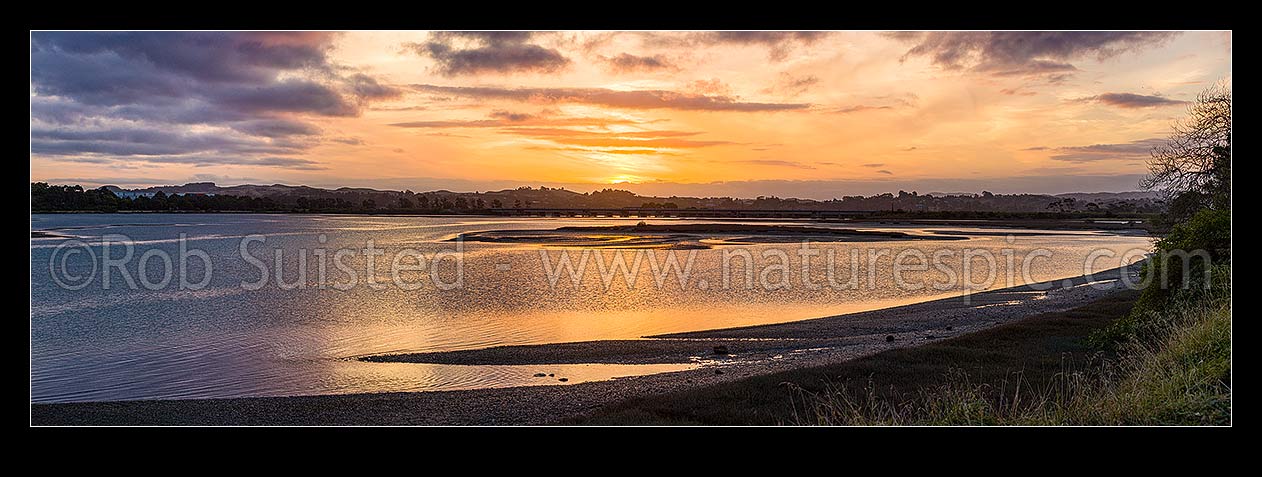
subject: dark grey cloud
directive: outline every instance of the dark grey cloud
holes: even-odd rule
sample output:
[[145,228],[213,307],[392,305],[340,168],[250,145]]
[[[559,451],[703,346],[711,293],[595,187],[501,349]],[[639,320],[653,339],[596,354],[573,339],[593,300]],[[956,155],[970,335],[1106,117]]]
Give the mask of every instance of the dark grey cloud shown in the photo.
[[326,55],[335,34],[319,32],[37,32],[31,35],[35,50],[55,50],[71,56],[95,56],[119,58],[129,62],[152,65],[155,70],[171,72],[179,76],[214,82],[259,82],[272,78],[276,70],[291,70],[305,68],[328,68]]
[[[315,163],[275,154],[296,155],[318,144],[319,129],[302,118],[306,116],[356,116],[371,102],[401,96],[402,90],[331,62],[328,55],[337,34],[316,32],[33,32],[31,37],[31,118],[33,159],[49,157],[107,163],[112,161],[191,162],[203,160],[210,164],[240,164],[310,168]],[[190,133],[189,125],[203,126]]]
[[431,33],[431,40],[445,42],[460,38],[474,40],[482,43],[495,45],[504,44],[517,44],[526,42],[532,39],[536,34],[536,32],[526,31],[442,31]]
[[1124,53],[1161,45],[1178,34],[1174,32],[1048,32],[901,32],[888,35],[893,38],[914,44],[903,57],[921,56],[928,57],[936,65],[953,70],[968,70],[1003,76],[1042,76],[1060,80],[1078,69],[1069,61],[1085,58],[1101,60]]
[[1151,138],[1126,143],[1110,144],[1098,144],[1083,146],[1055,147],[1032,147],[1025,150],[1049,150],[1053,152],[1050,158],[1054,160],[1079,163],[1086,162],[1118,160],[1143,161],[1150,157],[1150,151],[1154,148],[1164,145],[1167,140],[1160,138]]
[[[185,155],[159,156],[152,156],[144,158],[144,162],[159,164],[184,164],[196,167],[227,166],[261,166],[300,170],[322,170],[326,168],[315,161],[302,158],[274,156],[254,157],[241,157],[237,156],[229,157],[209,155]],[[105,163],[114,161],[92,156],[57,156],[50,159],[61,161],[91,163]]]
[[891,175],[893,174],[891,171],[882,169],[883,170],[878,170],[875,172],[886,175]]
[[130,121],[174,125],[185,125],[202,124],[213,125],[278,117],[271,114],[253,114],[233,110],[194,98],[157,102],[140,102],[118,105],[98,105],[81,103],[72,98],[57,96],[32,96],[31,101],[31,118],[33,122],[67,126],[89,124],[98,124],[105,121]]
[[231,128],[244,133],[256,136],[269,137],[304,136],[310,136],[320,134],[320,129],[312,124],[296,120],[279,118],[269,118],[234,122],[230,124]]
[[359,114],[359,107],[346,97],[324,85],[303,79],[289,79],[262,86],[239,86],[227,89],[217,98],[219,104],[234,110],[249,113],[288,112],[306,112],[329,116],[355,116]]
[[375,100],[392,99],[400,97],[403,92],[400,88],[381,84],[376,78],[360,73],[356,73],[348,77],[346,81],[349,91],[356,97],[362,100]]
[[759,45],[767,47],[769,56],[772,60],[779,61],[785,59],[794,47],[800,45],[809,45],[827,36],[831,32],[803,31],[719,31],[698,34],[698,38],[703,42],[718,44]]
[[729,96],[689,94],[672,91],[653,90],[624,91],[599,88],[521,88],[444,86],[421,84],[411,86],[418,91],[445,94],[480,99],[554,103],[577,103],[629,109],[665,109],[707,111],[733,111],[748,112],[804,110],[812,105],[805,103],[776,103],[744,102]]
[[1080,99],[1080,101],[1096,102],[1112,106],[1131,109],[1136,108],[1142,108],[1185,105],[1189,103],[1186,101],[1172,99],[1161,96],[1149,95],[1144,95],[1129,93],[1106,93],[1103,94]]
[[[257,165],[284,165],[290,163],[269,161],[259,162],[257,155],[278,155],[298,153],[312,145],[307,140],[296,140],[286,136],[268,137],[244,134],[233,131],[219,131],[193,132],[145,126],[126,125],[95,128],[33,127],[30,134],[30,147],[33,155],[89,162],[105,163],[114,160],[150,162],[181,162],[196,163],[204,155],[214,155],[216,164],[234,163]],[[315,163],[308,161],[300,164],[309,165]],[[187,156],[186,160],[179,157]]]
[[155,65],[143,59],[135,61],[110,52],[77,53],[64,51],[51,44],[38,33],[32,33],[31,74],[32,89],[38,94],[71,98],[82,104],[113,106],[141,101],[162,104],[182,97],[189,92],[189,83],[196,82],[180,75],[162,71]]
[[811,31],[718,31],[705,34],[712,41],[723,43],[750,44],[778,45],[787,42],[795,42],[812,43],[827,36],[829,32]]
[[873,168],[877,168],[882,167],[886,164],[883,163],[869,163],[865,164],[862,164],[863,167]]
[[612,72],[619,73],[648,72],[667,70],[678,70],[677,66],[663,55],[639,56],[626,53],[622,53],[611,57],[601,57],[601,59],[608,67]]
[[[216,104],[221,95],[240,96],[242,88],[266,88],[284,85],[283,73],[310,72],[309,77],[326,80],[318,84],[314,81],[298,92],[308,94],[317,87],[325,89],[324,96],[341,94],[343,78],[337,77],[326,56],[334,36],[329,34],[297,33],[207,32],[151,32],[129,33],[99,32],[37,32],[32,34],[31,71],[32,87],[38,94],[71,98],[79,103],[99,105],[162,104],[195,100]],[[318,97],[310,112],[321,114],[329,112],[324,97]],[[350,79],[352,83],[365,82],[365,77],[358,75]],[[285,111],[302,110],[291,102]]]
[[437,65],[437,72],[446,76],[474,75],[487,73],[502,74],[523,72],[542,73],[552,73],[565,69],[572,62],[557,50],[528,42],[535,36],[532,32],[434,32],[426,42],[404,44],[405,48],[419,55],[433,59]]

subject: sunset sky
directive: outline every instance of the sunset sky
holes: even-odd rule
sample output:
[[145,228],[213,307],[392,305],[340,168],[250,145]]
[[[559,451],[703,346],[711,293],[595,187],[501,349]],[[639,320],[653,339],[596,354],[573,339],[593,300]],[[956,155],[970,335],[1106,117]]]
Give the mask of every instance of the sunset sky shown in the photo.
[[905,190],[928,192],[1085,192],[1135,190],[1150,147],[1164,136],[1195,94],[1216,81],[1231,80],[1231,37],[1224,32],[361,32],[146,32],[140,33],[34,32],[31,39],[31,181],[135,187],[209,180],[224,185],[252,183],[469,191],[545,185],[584,191],[615,186],[647,194],[828,197]]

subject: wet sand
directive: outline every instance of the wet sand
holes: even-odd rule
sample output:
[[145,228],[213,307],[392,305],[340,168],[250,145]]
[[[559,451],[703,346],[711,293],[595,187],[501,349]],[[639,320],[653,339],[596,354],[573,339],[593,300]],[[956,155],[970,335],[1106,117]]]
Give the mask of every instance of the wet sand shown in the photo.
[[[97,425],[525,425],[554,423],[625,399],[701,386],[784,370],[835,363],[895,348],[908,347],[956,336],[1043,313],[1069,310],[1120,290],[1122,274],[1137,274],[1137,265],[1086,276],[878,310],[788,323],[662,335],[649,340],[623,340],[506,347],[442,353],[428,353],[364,358],[382,361],[523,364],[578,362],[640,363],[697,360],[708,365],[692,370],[577,384],[474,390],[288,397],[44,404],[31,404],[31,420],[34,425],[84,424]],[[727,346],[729,355],[715,355],[714,346]]]
[[39,238],[73,238],[73,236],[66,235],[54,232],[38,230],[32,230],[30,238],[34,239]]

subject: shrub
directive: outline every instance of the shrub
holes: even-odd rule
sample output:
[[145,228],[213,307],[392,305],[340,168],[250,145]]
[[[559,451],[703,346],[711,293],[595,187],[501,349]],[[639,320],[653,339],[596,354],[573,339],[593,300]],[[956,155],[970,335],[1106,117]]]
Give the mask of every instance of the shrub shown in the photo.
[[1190,302],[1209,296],[1230,295],[1231,219],[1230,210],[1202,209],[1186,222],[1174,226],[1168,235],[1156,243],[1154,256],[1143,268],[1143,283],[1147,284],[1134,308],[1127,316],[1090,336],[1091,345],[1111,350],[1119,343],[1134,338],[1144,339],[1143,331],[1153,315],[1177,302]]

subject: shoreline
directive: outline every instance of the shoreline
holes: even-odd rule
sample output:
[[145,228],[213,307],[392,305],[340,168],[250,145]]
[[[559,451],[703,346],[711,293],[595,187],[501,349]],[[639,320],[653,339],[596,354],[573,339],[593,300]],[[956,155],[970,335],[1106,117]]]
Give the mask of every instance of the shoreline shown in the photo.
[[[31,404],[32,425],[522,425],[555,423],[630,398],[658,394],[782,371],[837,363],[891,349],[911,347],[986,329],[1038,314],[1068,310],[1121,290],[1121,275],[1139,270],[1137,264],[1096,274],[996,290],[870,311],[783,323],[660,335],[655,340],[624,340],[640,345],[650,341],[665,343],[637,353],[623,341],[571,343],[509,347],[480,359],[496,359],[514,355],[537,360],[581,352],[587,360],[598,358],[615,360],[676,359],[683,355],[711,360],[697,369],[573,384],[468,390],[214,399],[125,401]],[[717,357],[712,351],[725,339],[730,353]],[[473,359],[469,353],[487,350],[447,352],[449,356]],[[1052,289],[1037,290],[1051,283]]]

